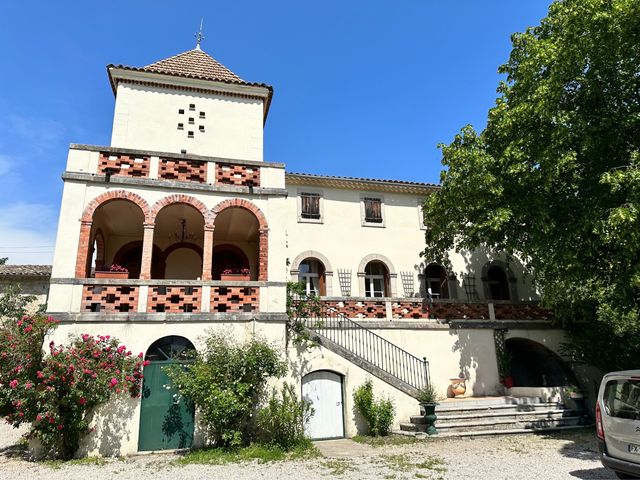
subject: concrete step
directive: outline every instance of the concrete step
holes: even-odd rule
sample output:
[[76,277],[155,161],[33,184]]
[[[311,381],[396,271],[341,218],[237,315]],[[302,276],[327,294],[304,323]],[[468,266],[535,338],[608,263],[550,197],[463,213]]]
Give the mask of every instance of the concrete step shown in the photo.
[[[585,412],[567,409],[555,409],[528,411],[513,411],[509,410],[503,411],[491,411],[480,414],[476,412],[467,412],[460,414],[448,414],[444,415],[439,412],[436,412],[438,424],[455,423],[484,419],[507,420],[520,421],[532,419],[557,417],[576,416],[580,416]],[[410,416],[410,422],[416,424],[421,424],[426,423],[424,416]]]
[[436,407],[436,415],[450,414],[454,415],[459,414],[469,414],[471,413],[480,415],[495,412],[519,412],[524,411],[528,412],[537,411],[541,411],[565,408],[564,404],[553,402],[538,402],[534,403],[512,404],[511,403],[503,404],[474,405],[456,406],[458,405],[441,404]]
[[[503,429],[466,431],[448,431],[437,434],[435,438],[460,437],[464,437],[485,436],[530,433],[548,433],[560,431],[581,429],[588,428],[593,428],[593,424],[585,425],[558,426],[552,427],[516,428]],[[434,438],[429,436],[422,432],[403,430],[396,430],[391,433],[400,435],[409,436],[417,438]]]
[[[523,429],[527,430],[545,428],[550,428],[579,425],[583,421],[584,417],[580,416],[560,416],[550,417],[540,417],[532,419],[512,420],[514,419],[486,419],[453,423],[440,423],[436,420],[436,427],[440,433],[452,432],[467,433],[477,431]],[[403,431],[422,432],[426,431],[426,424],[405,423],[401,423],[399,428]]]

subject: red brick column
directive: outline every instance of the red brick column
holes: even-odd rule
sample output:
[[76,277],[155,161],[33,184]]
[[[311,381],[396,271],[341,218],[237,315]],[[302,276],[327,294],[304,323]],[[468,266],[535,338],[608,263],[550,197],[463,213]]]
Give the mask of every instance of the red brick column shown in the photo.
[[81,220],[81,226],[79,240],[75,273],[75,278],[85,278],[87,274],[88,255],[90,244],[89,246],[91,233],[92,221]]
[[268,281],[268,229],[261,227],[259,237],[259,271],[258,280],[263,281]]
[[212,279],[212,262],[213,238],[214,226],[210,225],[205,225],[204,228],[203,255],[202,280],[208,281]]
[[144,229],[142,251],[141,267],[140,272],[140,279],[151,279],[151,264],[152,260],[153,244],[154,230],[155,224],[144,223]]

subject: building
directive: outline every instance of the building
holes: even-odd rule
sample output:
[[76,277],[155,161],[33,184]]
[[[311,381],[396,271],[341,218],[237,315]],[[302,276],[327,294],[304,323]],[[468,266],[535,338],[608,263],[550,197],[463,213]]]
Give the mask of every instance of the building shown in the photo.
[[[544,356],[555,360],[563,334],[537,304],[537,294],[519,262],[488,252],[451,253],[452,272],[419,257],[425,241],[420,203],[438,186],[408,181],[348,178],[286,172],[284,165],[263,160],[263,128],[273,96],[272,86],[245,81],[198,48],[143,67],[108,65],[108,76],[115,98],[111,146],[71,145],[63,177],[64,187],[47,311],[62,321],[55,338],[63,341],[71,332],[116,335],[131,351],[143,351],[152,362],[145,372],[145,386],[156,401],[167,382],[156,362],[172,360],[166,352],[199,346],[208,329],[226,329],[239,338],[259,334],[280,347],[290,363],[290,378],[313,403],[317,413],[309,432],[314,438],[352,436],[357,430],[351,392],[370,375],[377,392],[389,395],[396,403],[400,423],[419,411],[413,394],[429,380],[445,393],[452,377],[465,376],[468,395],[493,395],[501,390],[496,350],[513,349],[523,384],[551,396],[547,388],[565,384],[568,380],[551,378],[548,371],[526,370]],[[182,443],[162,435],[157,402],[152,406],[147,397],[106,407],[96,419],[96,431],[84,449],[90,453],[124,453],[190,445],[193,428]],[[303,351],[287,339],[286,286],[289,280],[302,281],[308,292],[320,295],[335,326],[315,331],[325,337],[323,346]],[[113,265],[125,267],[128,274],[105,272]],[[159,400],[171,406],[170,393]]]
[[27,308],[34,311],[42,307],[46,306],[48,298],[51,273],[51,265],[0,265],[0,293],[4,293],[9,286],[16,285],[20,288],[20,294],[34,298]]

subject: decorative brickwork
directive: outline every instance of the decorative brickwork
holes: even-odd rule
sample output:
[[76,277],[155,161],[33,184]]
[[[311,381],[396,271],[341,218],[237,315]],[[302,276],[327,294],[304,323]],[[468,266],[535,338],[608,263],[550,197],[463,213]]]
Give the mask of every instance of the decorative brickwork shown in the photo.
[[553,313],[537,305],[531,304],[494,304],[495,314],[496,320],[548,320],[553,317]]
[[149,156],[132,156],[124,154],[116,154],[101,152],[99,157],[98,174],[107,174],[117,176],[140,177],[147,177],[149,173]]
[[350,318],[386,318],[386,308],[385,301],[377,301],[373,300],[369,301],[364,301],[347,300],[343,301],[325,301],[326,304],[340,313]]
[[211,312],[215,313],[236,312],[259,312],[259,288],[255,287],[212,287],[211,292]]
[[218,204],[211,210],[212,218],[212,222],[215,222],[215,217],[222,211],[227,208],[242,208],[249,211],[255,216],[259,223],[259,268],[258,281],[268,281],[268,226],[266,218],[260,209],[252,203],[246,200],[236,198],[223,201]]
[[474,303],[433,303],[430,307],[430,318],[442,320],[471,319],[489,319],[489,313],[488,304]]
[[149,288],[147,307],[147,313],[158,313],[162,312],[171,313],[179,313],[198,312],[200,309],[201,291],[201,287],[181,286],[153,286]]
[[137,286],[88,285],[84,285],[81,309],[84,312],[104,312],[108,313],[131,312],[137,311],[139,290]]
[[151,209],[150,214],[150,221],[147,223],[154,224],[158,214],[163,208],[172,204],[187,204],[192,206],[198,210],[203,215],[205,226],[212,226],[213,224],[211,212],[208,209],[201,201],[192,196],[181,194],[174,194],[164,198],[155,203]]
[[142,211],[145,218],[145,222],[147,222],[149,218],[149,205],[143,198],[136,194],[125,190],[111,190],[95,198],[88,203],[83,213],[81,221],[92,222],[95,210],[100,206],[110,201],[119,200],[127,200],[137,205]]
[[162,179],[175,180],[185,182],[193,182],[206,183],[207,162],[192,160],[168,158],[160,158],[158,177]]
[[428,302],[392,302],[392,314],[393,318],[406,319],[428,319],[430,315],[430,308]]
[[233,164],[229,163],[216,163],[216,183],[222,184],[242,186],[260,186],[260,167]]

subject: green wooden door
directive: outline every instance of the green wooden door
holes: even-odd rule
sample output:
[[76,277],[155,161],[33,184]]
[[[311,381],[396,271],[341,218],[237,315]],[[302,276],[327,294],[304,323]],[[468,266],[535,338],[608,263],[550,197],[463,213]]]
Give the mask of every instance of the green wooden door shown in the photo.
[[139,451],[163,450],[168,449],[187,448],[192,447],[194,427],[194,408],[192,404],[179,394],[164,371],[163,367],[179,363],[174,360],[167,360],[163,361],[154,361],[144,368],[144,376],[141,406],[139,438],[138,447]]

